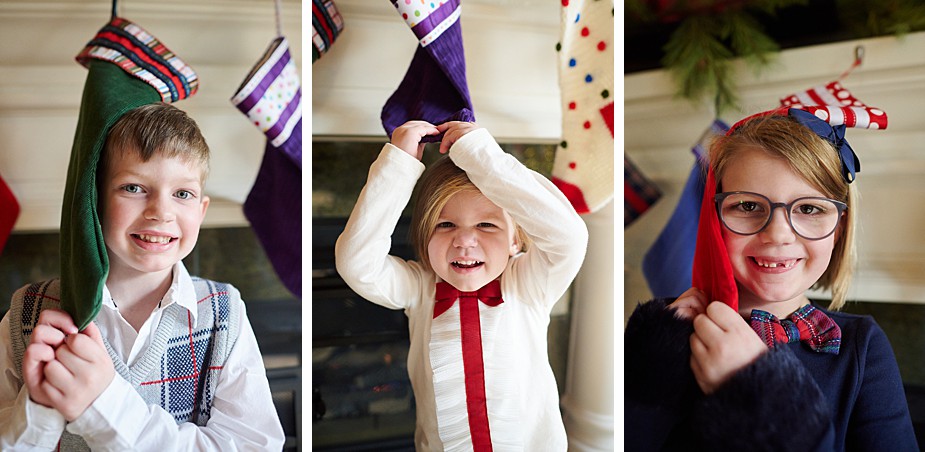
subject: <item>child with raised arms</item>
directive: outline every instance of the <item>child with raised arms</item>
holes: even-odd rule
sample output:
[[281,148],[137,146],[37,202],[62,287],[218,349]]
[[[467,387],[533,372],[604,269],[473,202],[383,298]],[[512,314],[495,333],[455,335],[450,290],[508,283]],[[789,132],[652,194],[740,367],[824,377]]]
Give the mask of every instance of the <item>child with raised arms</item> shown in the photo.
[[[548,361],[547,330],[551,308],[565,292],[581,266],[587,246],[587,228],[572,206],[551,182],[503,152],[488,131],[473,123],[449,122],[435,126],[423,121],[410,121],[397,128],[370,169],[368,179],[336,247],[336,269],[353,290],[370,301],[391,309],[403,309],[409,318],[410,346],[408,369],[415,396],[417,422],[415,438],[417,450],[566,450],[567,443],[555,380]],[[408,261],[389,255],[392,233],[421,176],[413,210],[411,237],[418,259]],[[423,137],[444,133],[439,150],[447,155],[425,169],[420,160],[424,151]]]

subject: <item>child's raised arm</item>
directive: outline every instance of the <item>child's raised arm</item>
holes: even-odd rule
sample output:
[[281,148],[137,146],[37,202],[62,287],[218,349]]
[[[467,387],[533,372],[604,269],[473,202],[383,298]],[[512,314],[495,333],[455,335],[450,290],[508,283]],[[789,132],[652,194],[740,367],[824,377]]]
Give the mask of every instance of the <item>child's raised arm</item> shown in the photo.
[[514,273],[518,286],[530,294],[529,299],[549,309],[567,289],[580,268],[586,253],[588,234],[586,226],[569,201],[548,178],[527,168],[513,156],[503,151],[488,131],[473,123],[449,122],[436,127],[445,134],[441,149],[448,148],[450,157],[457,166],[466,172],[469,178],[487,198],[507,212],[526,233],[533,242],[524,255],[517,258],[509,270]]
[[367,181],[359,196],[343,232],[335,244],[335,262],[338,273],[355,292],[367,300],[392,309],[407,309],[424,295],[419,291],[425,286],[420,282],[424,271],[416,262],[406,262],[389,254],[391,247],[391,238],[402,212],[410,199],[414,186],[424,170],[424,166],[420,161],[423,151],[422,137],[439,133],[437,127],[423,121],[409,121],[393,131],[391,143],[385,145],[377,159],[370,167]]

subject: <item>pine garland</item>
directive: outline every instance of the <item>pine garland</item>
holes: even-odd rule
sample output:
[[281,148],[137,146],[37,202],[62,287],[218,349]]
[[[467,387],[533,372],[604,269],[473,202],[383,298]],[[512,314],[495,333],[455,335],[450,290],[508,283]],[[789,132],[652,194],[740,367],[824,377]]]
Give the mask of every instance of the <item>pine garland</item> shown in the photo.
[[837,0],[839,19],[850,27],[852,34],[858,37],[869,37],[887,35],[901,35],[914,31],[919,31],[925,29],[925,4],[920,0],[880,0],[876,1],[858,0]]
[[[698,104],[708,101],[713,101],[717,117],[725,110],[739,107],[732,60],[742,58],[756,74],[769,65],[779,49],[778,45],[763,29],[755,14],[774,14],[781,9],[807,4],[807,0],[626,0],[625,13],[629,19],[642,23],[679,23],[663,49],[662,65],[669,71],[677,86],[676,95]],[[837,0],[835,12],[853,37],[858,38],[886,35],[897,35],[925,29],[925,4],[920,0]]]
[[725,109],[737,107],[738,101],[731,60],[742,56],[756,71],[770,63],[772,53],[779,51],[777,44],[765,34],[756,20],[747,13],[739,10],[729,10],[719,14],[691,16],[683,21],[664,47],[665,53],[662,63],[670,71],[678,86],[678,94],[685,99],[696,101],[713,98],[717,116]]
[[803,3],[805,0],[753,0],[748,2],[729,0],[702,0],[663,5],[661,17],[679,16],[683,18],[663,49],[665,53],[662,63],[670,72],[678,87],[677,93],[680,97],[699,103],[709,99],[713,101],[717,117],[724,111],[739,106],[732,60],[740,57],[757,73],[771,62],[772,56],[780,50],[778,44],[767,35],[753,12],[772,14],[780,8]]

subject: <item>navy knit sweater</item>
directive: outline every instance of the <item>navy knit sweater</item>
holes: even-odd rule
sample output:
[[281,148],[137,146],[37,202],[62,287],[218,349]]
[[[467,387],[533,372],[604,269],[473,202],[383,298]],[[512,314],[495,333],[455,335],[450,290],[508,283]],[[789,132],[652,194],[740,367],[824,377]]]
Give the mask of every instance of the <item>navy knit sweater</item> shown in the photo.
[[691,371],[689,338],[693,331],[692,321],[676,318],[667,306],[672,300],[658,299],[639,305],[629,320],[625,333],[625,451],[691,450],[766,451],[918,451],[917,444],[896,360],[886,335],[871,317],[823,310],[841,327],[842,339],[839,355],[815,353],[799,342],[779,345],[736,374],[713,394],[706,397],[699,388]]

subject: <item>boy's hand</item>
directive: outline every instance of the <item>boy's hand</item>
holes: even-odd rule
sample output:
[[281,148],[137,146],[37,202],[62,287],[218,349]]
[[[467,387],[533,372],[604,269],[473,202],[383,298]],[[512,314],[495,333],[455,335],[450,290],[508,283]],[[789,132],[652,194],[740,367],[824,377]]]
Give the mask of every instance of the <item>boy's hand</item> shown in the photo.
[[103,343],[101,335],[96,325],[91,322],[83,332],[69,335],[55,353],[56,360],[47,363],[45,367],[46,389],[55,409],[62,413],[67,421],[72,422],[84,412],[112,381],[115,373],[111,359]]
[[444,133],[444,136],[441,142],[439,150],[441,154],[447,153],[452,145],[461,137],[470,132],[482,128],[475,123],[471,122],[450,121],[436,126],[436,128],[440,133]]
[[713,302],[706,306],[705,312],[696,316],[693,321],[694,331],[690,338],[691,348],[691,367],[698,384],[705,394],[711,394],[738,371],[749,365],[769,350],[740,314],[722,302]]
[[390,143],[421,161],[425,144],[420,141],[426,136],[439,134],[438,128],[425,121],[413,120],[405,123],[393,130]]
[[47,407],[53,407],[53,403],[46,389],[45,369],[47,364],[55,360],[55,352],[65,341],[68,334],[76,334],[78,330],[69,314],[63,311],[54,309],[48,309],[41,312],[40,316],[31,336],[30,343],[27,347],[23,356],[22,375],[31,399],[34,402]]

